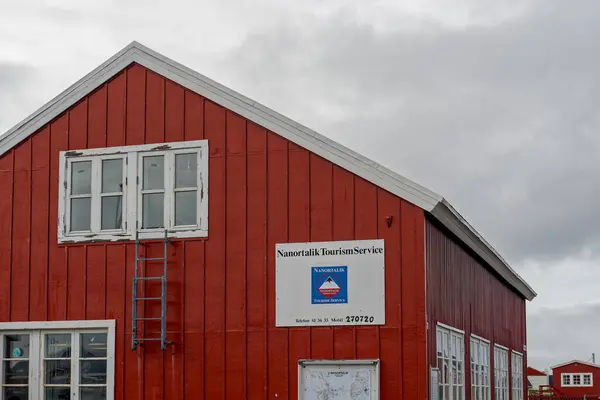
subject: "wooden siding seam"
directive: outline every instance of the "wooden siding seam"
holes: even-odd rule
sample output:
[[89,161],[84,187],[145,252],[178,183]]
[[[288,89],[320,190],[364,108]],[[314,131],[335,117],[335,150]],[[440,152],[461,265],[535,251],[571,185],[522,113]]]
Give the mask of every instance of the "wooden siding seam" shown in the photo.
[[248,126],[248,120],[244,119],[244,146],[245,178],[245,211],[244,215],[245,219],[244,224],[244,237],[245,241],[244,246],[244,288],[245,292],[244,301],[244,351],[244,360],[245,396],[248,397],[248,382],[249,378],[248,367],[248,294],[248,232],[248,217],[249,213],[248,190],[249,185],[248,182],[248,135],[249,131]]
[[225,238],[223,248],[223,262],[225,266],[225,270],[223,290],[224,307],[223,318],[223,329],[222,334],[223,338],[222,355],[223,359],[222,364],[222,378],[223,398],[227,399],[227,372],[227,318],[227,286],[226,282],[227,256],[228,243],[227,238],[228,229],[227,224],[227,213],[228,215],[227,204],[228,197],[227,188],[227,175],[228,165],[227,161],[228,157],[228,134],[228,117],[227,119],[228,110],[224,109],[224,119],[223,160],[223,175],[224,179],[223,196],[224,211],[223,220],[223,237]]
[[[51,253],[50,248],[54,245],[50,239],[52,237],[51,233],[51,229],[57,229],[57,225],[58,221],[52,221],[51,217],[52,213],[51,206],[52,201],[49,201],[48,207],[48,211],[46,215],[47,221],[46,255],[46,280],[45,284],[46,288],[45,295],[45,301],[46,307],[45,314],[45,320],[49,320],[50,312],[50,255]],[[51,191],[52,183],[51,185],[52,171],[52,132],[51,125],[48,123],[48,172],[47,176],[48,182],[48,195],[50,199],[54,195]],[[55,196],[59,196],[57,192]],[[60,187],[60,181],[58,186]]]
[[29,145],[29,172],[28,170],[29,178],[29,183],[28,187],[29,195],[29,207],[28,211],[29,215],[29,226],[27,252],[27,256],[28,260],[27,264],[28,272],[28,278],[27,283],[28,285],[26,293],[27,293],[27,316],[28,320],[31,320],[31,270],[32,238],[32,231],[33,217],[32,213],[33,207],[32,189],[33,179],[33,137],[28,139]]
[[[8,276],[10,281],[12,282],[13,265],[14,253],[14,241],[13,237],[14,233],[14,212],[15,190],[15,165],[16,151],[14,148],[12,151],[12,159],[11,161],[12,165],[11,172],[12,176],[11,187],[12,196],[11,201],[11,218],[9,240],[10,240],[9,261],[9,272]],[[8,299],[9,303],[8,312],[8,320],[12,322],[12,291],[12,283],[9,287],[9,292]]]

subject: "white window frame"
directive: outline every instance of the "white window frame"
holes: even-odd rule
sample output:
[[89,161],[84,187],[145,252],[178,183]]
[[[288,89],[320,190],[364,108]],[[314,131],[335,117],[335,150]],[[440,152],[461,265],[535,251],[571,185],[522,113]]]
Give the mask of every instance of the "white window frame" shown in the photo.
[[[27,386],[29,391],[28,400],[35,400],[42,399],[44,391],[43,367],[44,353],[44,335],[66,333],[72,335],[71,374],[71,399],[78,400],[79,396],[79,358],[79,338],[82,333],[107,333],[106,382],[106,392],[106,400],[114,400],[115,350],[115,320],[92,320],[90,321],[60,321],[38,322],[10,322],[0,323],[0,359],[4,358],[4,336],[11,334],[29,335],[29,381]],[[3,361],[0,367],[0,384],[4,380]],[[3,392],[0,392],[0,399],[3,399]]]
[[523,355],[520,353],[513,350],[511,353],[511,359],[512,395],[512,400],[523,400],[524,392],[523,359]]
[[509,400],[509,364],[508,355],[509,351],[506,347],[498,345],[494,345],[494,378],[495,400]]
[[[561,387],[593,387],[593,373],[561,373]],[[590,380],[590,384],[584,384],[584,376],[589,376]],[[579,376],[578,377],[580,381],[580,384],[575,384],[574,381],[575,376]],[[565,378],[568,378],[569,383],[565,384]]]
[[[197,140],[156,144],[114,147],[60,152],[58,243],[130,240],[134,240],[137,234],[139,239],[162,239],[166,231],[169,238],[208,237],[208,140]],[[163,155],[165,159],[164,214],[164,227],[156,229],[142,229],[142,184],[143,172],[141,164],[143,156]],[[175,226],[175,192],[182,190],[174,188],[175,176],[175,154],[197,153],[197,225]],[[101,176],[102,160],[118,158],[124,158],[123,179],[122,223],[121,229],[101,230]],[[80,161],[92,161],[91,227],[90,231],[70,232],[70,214],[71,164]]]
[[472,400],[491,400],[491,382],[490,359],[491,355],[490,348],[490,341],[475,335],[471,335],[470,344],[471,374],[471,384]]
[[[436,327],[436,364],[440,372],[439,379],[439,392],[442,398],[450,400],[465,400],[465,367],[464,356],[465,336],[463,331],[438,323]],[[454,359],[456,360],[456,368],[452,368]]]

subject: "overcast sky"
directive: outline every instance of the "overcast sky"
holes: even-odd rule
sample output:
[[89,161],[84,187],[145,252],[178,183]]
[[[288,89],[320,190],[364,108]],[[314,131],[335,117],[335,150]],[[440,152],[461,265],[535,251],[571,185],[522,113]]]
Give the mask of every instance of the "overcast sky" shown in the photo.
[[593,352],[599,353],[600,305],[600,200],[600,51],[600,1],[522,0],[515,2],[489,0],[387,0],[353,1],[331,0],[278,1],[274,0],[152,1],[19,0],[0,5],[0,133],[7,130],[134,39],[322,133],[445,196],[488,239],[540,295],[528,307],[529,365],[540,368],[575,358],[588,360]]

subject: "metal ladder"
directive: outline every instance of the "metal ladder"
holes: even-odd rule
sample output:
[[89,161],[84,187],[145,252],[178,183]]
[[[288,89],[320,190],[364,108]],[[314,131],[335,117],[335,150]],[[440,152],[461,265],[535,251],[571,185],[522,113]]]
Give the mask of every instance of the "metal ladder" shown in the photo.
[[[166,324],[167,296],[166,292],[167,286],[167,271],[168,243],[167,230],[165,230],[163,245],[163,257],[150,258],[144,257],[140,257],[139,246],[143,245],[140,241],[136,231],[135,244],[135,266],[132,284],[132,350],[134,350],[146,341],[160,341],[161,350],[165,350],[168,343],[166,339]],[[146,282],[149,281],[161,281],[161,297],[138,297],[139,282]],[[146,301],[161,301],[161,313],[160,317],[138,317],[138,305]],[[147,338],[139,337],[138,323],[143,323],[146,321],[160,321],[161,328],[160,337],[149,337]],[[162,276],[153,276],[149,277],[140,275],[140,270],[139,263],[148,261],[163,261],[163,272]]]

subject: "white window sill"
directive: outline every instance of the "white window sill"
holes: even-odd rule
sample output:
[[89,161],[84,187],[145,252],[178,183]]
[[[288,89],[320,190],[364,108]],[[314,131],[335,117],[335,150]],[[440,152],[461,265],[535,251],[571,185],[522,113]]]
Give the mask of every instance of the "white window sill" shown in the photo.
[[[135,235],[130,233],[94,234],[90,233],[86,234],[85,233],[76,235],[62,236],[58,236],[58,244],[84,243],[103,242],[118,242],[131,241],[135,240]],[[195,230],[172,230],[167,232],[167,238],[171,239],[200,238],[208,238],[208,231],[204,229],[197,229]],[[164,239],[164,230],[159,231],[146,232],[140,231],[138,234],[138,239],[143,240],[159,240]]]

